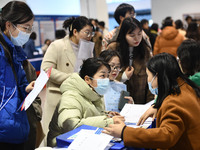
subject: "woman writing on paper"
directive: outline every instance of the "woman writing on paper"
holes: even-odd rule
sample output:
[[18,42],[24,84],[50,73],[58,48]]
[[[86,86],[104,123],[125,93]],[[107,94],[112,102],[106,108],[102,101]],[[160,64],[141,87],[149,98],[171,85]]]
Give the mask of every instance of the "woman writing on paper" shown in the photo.
[[105,127],[115,122],[116,118],[124,121],[124,117],[118,115],[111,118],[109,118],[105,112],[105,108],[103,98],[103,94],[108,90],[109,84],[109,78],[108,78],[110,70],[110,66],[101,59],[99,58],[90,58],[84,61],[79,74],[73,73],[69,78],[64,81],[60,87],[62,95],[60,102],[57,106],[49,126],[49,131],[47,139],[47,145],[52,147],[56,145],[56,136],[64,133],[74,129],[84,124],[97,127]]
[[135,128],[127,127],[122,121],[118,121],[119,124],[115,124],[105,128],[106,130],[105,132],[116,137],[121,137],[124,141],[125,146],[136,147],[176,150],[186,149],[189,150],[196,149],[194,150],[200,149],[200,144],[198,139],[200,138],[200,121],[199,117],[200,111],[200,88],[190,80],[182,73],[177,61],[175,57],[171,55],[166,53],[162,53],[155,56],[148,62],[146,71],[147,71],[149,87],[150,91],[155,94],[158,94],[158,97],[154,107],[158,109],[156,124],[156,128],[150,129],[139,128]]

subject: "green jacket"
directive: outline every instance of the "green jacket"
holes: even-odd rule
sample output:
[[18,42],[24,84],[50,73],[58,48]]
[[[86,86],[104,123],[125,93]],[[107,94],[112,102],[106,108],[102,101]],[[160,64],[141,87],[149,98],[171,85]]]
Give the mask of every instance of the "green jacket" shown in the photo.
[[92,89],[77,73],[73,73],[71,76],[62,83],[60,88],[62,95],[61,100],[57,107],[55,111],[52,119],[49,126],[49,131],[47,139],[47,145],[50,146],[55,146],[56,144],[56,136],[57,136],[64,133],[74,129],[84,124],[84,125],[88,125],[102,128],[109,125],[109,124],[113,124],[113,120],[112,118],[108,118],[105,113],[105,107],[103,99],[103,97],[99,95],[95,92]]
[[200,86],[200,72],[197,73],[189,77],[190,81],[191,80],[199,86]]

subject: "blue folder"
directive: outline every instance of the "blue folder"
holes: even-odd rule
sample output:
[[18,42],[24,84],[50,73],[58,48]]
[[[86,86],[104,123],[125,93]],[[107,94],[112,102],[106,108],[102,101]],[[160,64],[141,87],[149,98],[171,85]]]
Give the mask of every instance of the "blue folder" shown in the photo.
[[[75,134],[81,130],[82,129],[92,130],[96,130],[97,128],[97,127],[85,125],[83,125],[73,130],[63,134],[56,137],[57,145],[57,147],[68,147],[73,141],[73,139],[67,139],[71,136]],[[114,145],[109,149],[112,150],[120,150],[124,148],[123,142],[114,142]]]
[[[57,147],[63,147],[67,148],[73,141],[73,139],[67,139],[71,136],[75,134],[81,130],[82,129],[92,130],[96,130],[97,128],[97,127],[85,125],[83,125],[73,130],[58,136],[56,138],[57,143]],[[111,142],[115,144],[109,149],[112,150],[120,150],[125,148],[127,150],[150,150],[152,149],[138,148],[129,148],[124,146],[123,142]],[[156,126],[156,118],[152,123],[148,128],[155,128]]]

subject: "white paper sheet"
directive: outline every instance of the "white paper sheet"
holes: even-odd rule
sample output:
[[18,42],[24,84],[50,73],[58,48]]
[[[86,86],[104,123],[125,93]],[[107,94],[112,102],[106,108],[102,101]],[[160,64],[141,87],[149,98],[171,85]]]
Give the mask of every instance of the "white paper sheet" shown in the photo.
[[81,39],[80,38],[79,51],[78,49],[78,54],[75,65],[74,70],[74,72],[78,72],[80,71],[80,67],[83,63],[83,60],[85,60],[89,58],[93,57],[94,43],[94,42],[89,41]]
[[125,105],[120,113],[121,115],[125,117],[125,122],[128,126],[137,127],[148,127],[152,122],[152,118],[148,118],[142,126],[136,126],[136,125],[140,118],[143,114],[149,107],[149,105],[132,104],[125,104]]
[[107,91],[105,95],[104,93],[104,98],[106,111],[114,111],[119,112],[118,107],[118,105],[120,97],[121,91],[125,90],[123,91],[126,91],[127,90],[126,85],[121,82],[117,82],[113,81],[114,82],[110,82],[110,87],[108,91]]
[[94,44],[96,43],[89,41],[85,41],[87,40],[80,39],[80,43],[78,55],[78,59],[82,59],[83,60],[89,58],[93,56]]
[[114,137],[103,133],[99,134],[97,134],[89,132],[85,133],[87,132],[81,132],[81,130],[79,134],[78,132],[78,135],[73,142],[72,142],[68,148],[68,150],[104,150],[112,139]]
[[149,107],[154,103],[155,99],[145,104],[146,105],[150,106]]
[[45,73],[42,69],[40,73],[40,74],[36,80],[34,86],[33,90],[29,93],[25,99],[24,104],[22,107],[24,106],[25,110],[27,110],[32,103],[41,91],[47,82],[49,78],[47,73]]

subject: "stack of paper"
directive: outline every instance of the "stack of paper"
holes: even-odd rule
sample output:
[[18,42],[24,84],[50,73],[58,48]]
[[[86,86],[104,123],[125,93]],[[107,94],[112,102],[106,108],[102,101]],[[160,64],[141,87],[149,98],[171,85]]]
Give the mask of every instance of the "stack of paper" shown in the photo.
[[127,126],[136,127],[142,127],[147,128],[150,124],[151,126],[152,120],[152,118],[148,118],[142,126],[136,126],[136,125],[140,118],[149,107],[149,105],[132,104],[125,104],[125,105],[120,113],[121,115],[125,117],[125,122]]
[[99,128],[96,129],[98,130],[83,130],[83,129],[76,134],[68,138],[75,138],[73,142],[72,142],[68,148],[68,150],[105,150],[108,145],[112,139],[114,137],[100,132],[103,130]]

